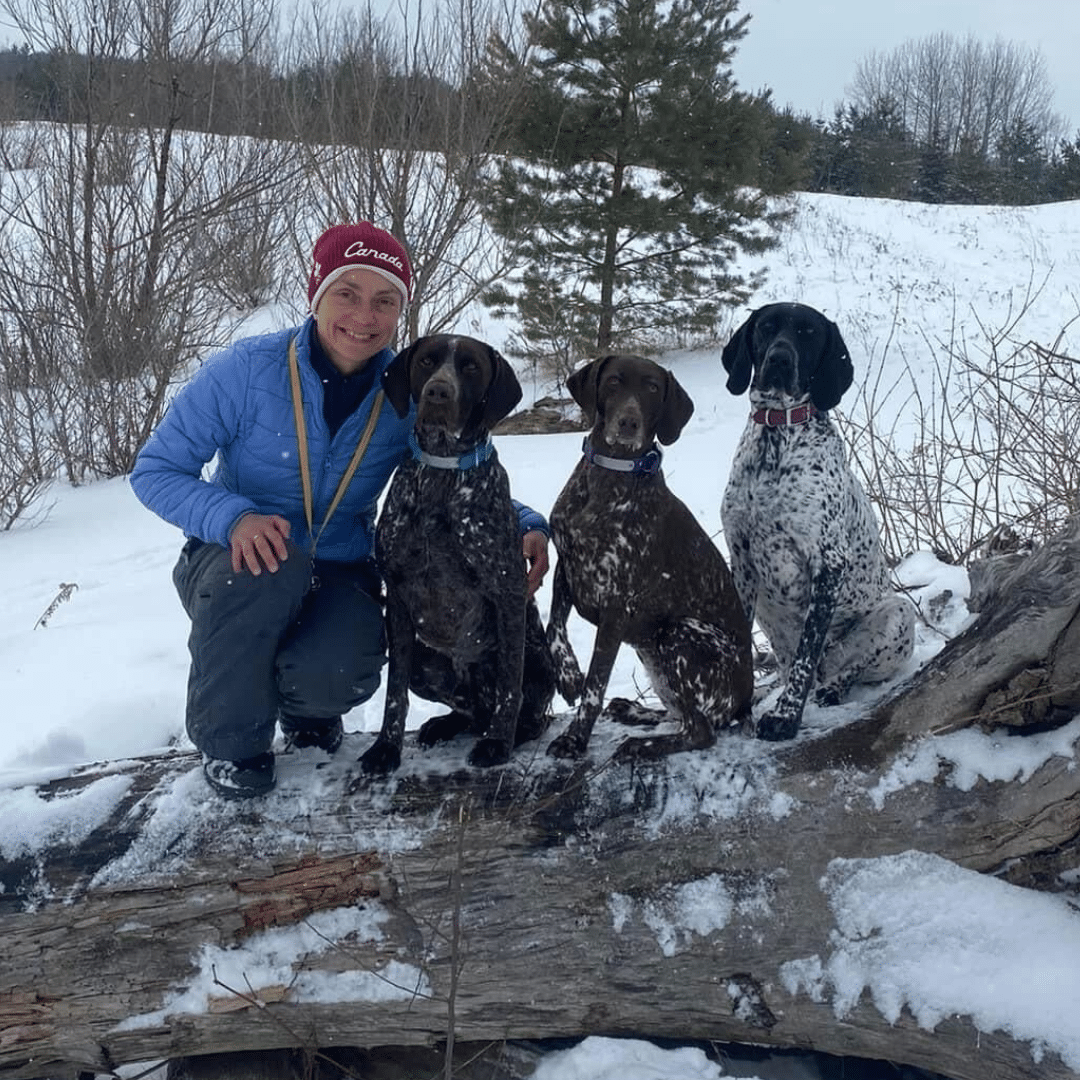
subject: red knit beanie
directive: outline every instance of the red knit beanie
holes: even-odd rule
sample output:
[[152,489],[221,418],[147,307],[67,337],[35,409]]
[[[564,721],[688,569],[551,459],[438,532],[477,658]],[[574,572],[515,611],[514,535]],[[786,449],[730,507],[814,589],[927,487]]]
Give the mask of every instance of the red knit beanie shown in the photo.
[[411,286],[411,268],[408,256],[402,244],[387,232],[368,222],[336,225],[326,230],[316,241],[313,252],[313,263],[308,287],[309,309],[314,314],[321,298],[332,281],[352,269],[359,268],[369,269],[383,276],[401,291],[404,305],[408,303]]

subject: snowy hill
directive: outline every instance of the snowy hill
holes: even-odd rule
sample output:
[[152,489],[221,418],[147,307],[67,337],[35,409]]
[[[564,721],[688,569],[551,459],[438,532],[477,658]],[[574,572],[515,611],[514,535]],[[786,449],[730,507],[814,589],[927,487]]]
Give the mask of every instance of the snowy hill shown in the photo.
[[[38,770],[183,744],[187,626],[168,576],[181,540],[176,530],[143,511],[122,479],[75,490],[55,486],[33,513],[0,538],[0,580],[7,616],[0,631],[0,692],[7,706],[0,724],[0,766],[9,782],[34,776]],[[856,365],[856,388],[877,362],[931,365],[935,350],[954,338],[981,339],[980,326],[1009,326],[1037,289],[1013,335],[1050,344],[1080,313],[1080,202],[1028,208],[949,207],[802,194],[780,248],[761,259],[769,278],[752,303],[796,299],[818,307],[840,324]],[[668,355],[665,359],[696,402],[696,412],[681,440],[665,456],[668,483],[720,540],[719,505],[731,456],[744,423],[747,405],[725,392],[717,347]],[[580,453],[580,436],[504,436],[498,446],[518,495],[539,509],[548,510]],[[34,627],[64,582],[79,586],[42,629]],[[356,730],[377,728],[380,703],[374,700],[349,719]],[[1080,356],[1080,327],[1073,324],[1063,347]],[[536,384],[534,396],[552,388]]]
[[[29,516],[0,538],[0,587],[5,613],[0,638],[0,857],[26,848],[66,827],[27,796],[27,786],[83,763],[148,754],[171,746],[190,747],[184,732],[187,624],[169,577],[183,538],[140,506],[123,479],[76,489],[56,485]],[[926,370],[958,340],[977,350],[987,331],[1007,330],[1011,339],[1052,345],[1080,357],[1080,202],[1030,208],[944,207],[804,194],[795,199],[796,212],[779,248],[746,267],[767,269],[768,278],[750,306],[775,300],[797,300],[817,306],[840,325],[856,365],[856,388],[881,363]],[[718,345],[663,357],[697,404],[684,436],[664,455],[667,481],[724,547],[718,511],[730,460],[746,418],[746,402],[725,392]],[[547,512],[580,454],[580,435],[504,436],[497,445],[518,497]],[[967,593],[964,573],[919,556],[901,572],[928,593],[948,586],[959,599]],[[347,752],[357,756],[381,721],[381,694],[346,718]],[[966,612],[958,601],[941,627],[923,627],[915,664],[924,660],[964,624]],[[645,680],[625,651],[608,692],[633,695]],[[1052,1030],[1024,1033],[1080,1060],[1077,1035]],[[579,622],[571,627],[580,657],[589,656],[592,630]],[[807,727],[836,722],[833,711],[809,709]],[[76,586],[44,623],[39,622],[65,584]],[[1080,960],[1080,929],[1060,950]],[[277,315],[268,311],[250,331],[274,325]],[[413,727],[427,714],[419,703],[409,718]],[[535,398],[551,391],[550,385],[526,386]],[[546,616],[550,584],[538,596]],[[545,1077],[578,1075],[552,1067]],[[492,326],[491,343],[502,344]]]

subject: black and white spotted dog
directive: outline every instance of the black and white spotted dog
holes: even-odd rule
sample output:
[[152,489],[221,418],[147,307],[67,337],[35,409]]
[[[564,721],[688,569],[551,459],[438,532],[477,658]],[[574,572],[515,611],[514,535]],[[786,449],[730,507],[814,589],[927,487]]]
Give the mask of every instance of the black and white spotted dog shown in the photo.
[[813,689],[816,704],[839,704],[854,684],[880,682],[892,677],[913,652],[914,620],[913,605],[892,589],[871,504],[846,460],[844,445],[827,414],[853,382],[853,366],[837,326],[812,307],[795,303],[776,303],[755,310],[725,346],[722,357],[731,393],[742,394],[749,386],[752,415],[737,449],[722,504],[722,518],[735,582],[747,614],[766,633],[786,684],[774,706],[757,720],[759,737],[774,740],[793,738],[799,728],[805,703]]
[[[623,699],[612,700],[604,714],[626,723],[656,723],[660,719],[677,721],[677,732],[624,740],[615,755],[622,760],[654,759],[675,752],[712,746],[719,729],[740,726],[749,716],[753,685],[750,629],[723,556],[690,511],[665,485],[657,442],[674,443],[693,411],[693,403],[669,371],[641,357],[618,355],[601,358],[571,374],[567,388],[593,423],[583,456],[558,497],[551,514],[552,537],[557,553],[549,628],[558,689],[567,702],[581,701],[573,722],[548,748],[555,757],[572,758],[583,756],[600,711],[620,644],[633,646],[665,711],[644,710]],[[567,636],[567,619],[572,607],[597,627],[592,657],[584,679]]]
[[413,453],[395,472],[376,528],[376,554],[385,580],[388,674],[383,724],[376,741],[360,759],[365,773],[388,773],[400,765],[409,689],[422,698],[446,704],[452,712],[426,721],[418,733],[418,742],[426,747],[468,731],[480,737],[469,755],[470,765],[491,766],[506,762],[515,744],[537,737],[547,725],[554,688],[553,667],[537,605],[528,595],[518,511],[512,505],[508,478],[491,443],[489,430],[519,402],[522,390],[512,369],[493,348],[470,337],[441,335],[421,338],[392,360],[381,380],[388,399],[402,418],[416,404]]

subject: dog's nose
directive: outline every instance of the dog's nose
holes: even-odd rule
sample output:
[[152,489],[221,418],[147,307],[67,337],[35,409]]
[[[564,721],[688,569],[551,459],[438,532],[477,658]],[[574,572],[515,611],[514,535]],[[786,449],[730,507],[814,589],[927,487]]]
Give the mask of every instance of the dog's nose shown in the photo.
[[623,414],[618,419],[617,423],[619,434],[625,436],[636,436],[640,430],[641,426],[641,422],[639,416]]
[[794,363],[797,357],[797,353],[793,344],[785,339],[776,339],[766,351],[764,359],[766,364],[777,362],[790,364]]
[[448,380],[432,379],[425,384],[422,397],[432,404],[441,404],[452,402],[456,397],[454,385]]

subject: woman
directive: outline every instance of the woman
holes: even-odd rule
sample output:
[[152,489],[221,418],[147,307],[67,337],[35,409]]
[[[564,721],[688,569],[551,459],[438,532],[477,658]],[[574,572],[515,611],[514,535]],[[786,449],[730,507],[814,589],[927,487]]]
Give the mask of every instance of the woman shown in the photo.
[[[136,460],[130,483],[142,502],[189,537],[172,576],[192,624],[189,645],[191,657],[186,719],[188,735],[203,754],[205,777],[213,789],[231,799],[266,794],[276,783],[272,743],[278,722],[289,745],[335,751],[343,739],[342,715],[374,694],[385,658],[379,575],[372,556],[376,502],[405,451],[412,422],[383,403],[379,377],[395,354],[389,347],[410,294],[411,267],[404,247],[385,231],[363,222],[331,227],[316,241],[308,290],[310,315],[300,327],[242,340],[210,359],[180,392]],[[547,571],[547,524],[539,514],[519,506],[531,592]],[[217,457],[213,478],[202,479],[204,465]]]

